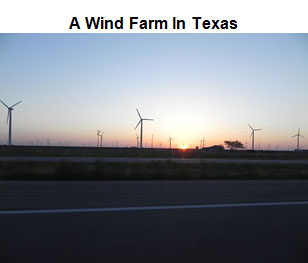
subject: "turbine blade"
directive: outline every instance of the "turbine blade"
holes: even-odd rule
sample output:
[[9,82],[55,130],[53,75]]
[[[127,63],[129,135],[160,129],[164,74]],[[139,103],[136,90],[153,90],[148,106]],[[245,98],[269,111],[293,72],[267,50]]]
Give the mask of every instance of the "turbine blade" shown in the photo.
[[18,104],[22,102],[23,101],[18,101],[20,102],[16,103],[10,107],[12,108]]
[[293,135],[295,136],[290,136],[293,137],[297,137],[299,135]]
[[7,122],[8,125],[9,118],[11,113],[9,109],[8,109]]
[[6,106],[9,110],[9,107],[1,100],[0,100],[4,106]]
[[261,129],[256,129],[253,131],[259,131],[263,129]]
[[298,135],[302,138],[304,139],[306,138],[301,135]]
[[135,129],[138,127],[142,120],[141,118],[140,120],[136,126]]
[[252,129],[253,131],[253,129],[249,123],[248,126]]
[[141,120],[142,118],[137,108],[136,110],[140,118]]
[[145,120],[154,121],[154,119],[142,119]]
[[250,136],[250,139],[253,135],[253,131]]

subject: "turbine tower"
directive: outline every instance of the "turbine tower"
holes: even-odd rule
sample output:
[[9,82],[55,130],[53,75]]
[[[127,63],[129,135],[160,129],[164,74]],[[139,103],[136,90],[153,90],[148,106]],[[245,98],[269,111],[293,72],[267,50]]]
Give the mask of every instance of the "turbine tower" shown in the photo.
[[169,149],[171,149],[172,144],[172,140],[174,140],[174,138],[171,138],[168,134],[169,138]]
[[8,124],[9,122],[9,130],[8,141],[8,145],[11,146],[12,144],[12,111],[14,110],[14,106],[15,106],[23,101],[18,101],[20,102],[16,103],[10,107],[5,104],[2,100],[0,100],[4,106],[6,106],[8,110],[7,121]]
[[297,137],[297,152],[299,150],[299,146],[300,144],[299,143],[299,139],[300,137],[304,139],[305,139],[300,133],[300,127],[298,130],[298,134],[297,134],[291,137]]
[[139,126],[140,123],[140,126],[140,148],[142,148],[143,138],[143,121],[147,120],[149,121],[153,121],[153,119],[142,118],[137,108],[136,110],[140,118],[140,120],[136,126],[135,129]]
[[99,135],[100,137],[100,147],[102,147],[102,144],[104,131]]
[[256,129],[252,128],[252,127],[249,123],[248,125],[251,129],[252,131],[251,136],[250,136],[252,139],[252,150],[254,150],[254,135],[255,131],[259,131],[263,129]]

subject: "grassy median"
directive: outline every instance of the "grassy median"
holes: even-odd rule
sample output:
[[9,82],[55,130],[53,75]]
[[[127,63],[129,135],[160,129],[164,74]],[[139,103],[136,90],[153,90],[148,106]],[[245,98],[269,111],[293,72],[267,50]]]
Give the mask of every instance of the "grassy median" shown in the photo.
[[209,179],[214,180],[223,180],[246,179],[250,180],[265,179],[308,179],[308,165],[256,164],[232,164],[212,163],[190,164],[182,164],[169,161],[167,162],[133,163],[75,163],[67,162],[51,163],[21,162],[14,162],[0,163],[0,180],[205,180]]

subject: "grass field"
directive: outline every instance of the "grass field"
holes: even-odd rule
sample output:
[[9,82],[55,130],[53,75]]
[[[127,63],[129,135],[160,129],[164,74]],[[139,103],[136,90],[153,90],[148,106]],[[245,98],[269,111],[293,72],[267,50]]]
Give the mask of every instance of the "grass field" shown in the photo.
[[145,148],[141,149],[135,148],[111,148],[79,147],[69,147],[25,146],[16,146],[10,147],[4,146],[0,146],[0,156],[35,156],[58,157],[110,157],[127,158],[131,157],[150,158],[205,158],[209,159],[218,158],[224,159],[228,158],[233,159],[251,159],[274,160],[308,160],[308,152],[274,151],[234,151],[210,152],[201,150],[189,149],[184,150],[178,149],[157,149]]
[[0,163],[0,179],[3,180],[156,180],[190,180],[213,179],[217,180],[228,179],[308,179],[308,165],[302,165],[251,164],[230,164],[212,163],[190,164],[180,164],[169,161],[169,162],[131,163],[72,163],[68,162],[50,163],[38,163],[34,162],[18,163]]
[[[176,163],[171,161],[163,162],[155,161],[147,163],[110,163],[106,162],[88,163],[72,163],[67,161],[63,161],[58,163],[39,162],[0,162],[0,180],[184,180],[194,180],[213,179],[217,180],[240,179],[308,179],[308,165],[282,164],[242,164],[234,163],[230,164],[216,163],[204,163],[194,164]],[[195,158],[214,159],[212,158],[276,160],[308,160],[308,153],[304,152],[260,152],[238,151],[211,152],[191,150],[147,149],[125,148],[94,148],[72,147],[26,147],[22,146],[8,147],[2,146],[0,149],[0,156],[22,156],[75,157],[127,157],[158,158]]]

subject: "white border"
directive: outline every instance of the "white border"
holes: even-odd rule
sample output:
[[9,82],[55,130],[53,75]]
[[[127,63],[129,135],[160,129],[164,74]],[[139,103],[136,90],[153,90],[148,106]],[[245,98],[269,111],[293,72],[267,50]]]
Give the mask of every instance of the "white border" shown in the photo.
[[[249,1],[245,0],[193,1],[171,1],[165,0],[147,1],[133,0],[129,1],[123,0],[111,1],[93,0],[89,1],[71,0],[38,1],[38,0],[15,0],[10,1],[2,1],[0,11],[0,33],[308,33],[308,1],[302,0],[285,1],[269,0]],[[75,16],[84,21],[84,17],[104,17],[110,19],[116,19],[122,16],[126,22],[131,16],[137,16],[141,19],[165,19],[169,21],[174,16],[186,20],[186,30],[174,30],[170,28],[167,30],[142,30],[140,29],[130,30],[127,22],[123,30],[89,30],[84,27],[80,30],[69,30],[71,19]],[[205,19],[236,19],[239,27],[235,30],[198,30],[194,29],[193,16],[200,16]]]

